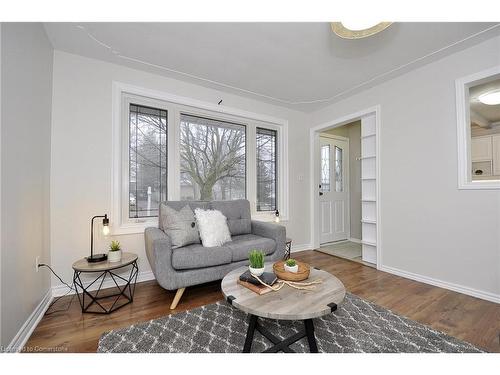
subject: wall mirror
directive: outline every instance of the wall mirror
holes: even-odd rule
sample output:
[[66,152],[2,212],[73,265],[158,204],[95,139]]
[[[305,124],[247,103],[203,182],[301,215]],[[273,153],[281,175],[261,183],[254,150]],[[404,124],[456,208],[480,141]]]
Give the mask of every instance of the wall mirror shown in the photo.
[[500,67],[457,80],[457,106],[459,167],[459,188],[482,189],[500,189]]

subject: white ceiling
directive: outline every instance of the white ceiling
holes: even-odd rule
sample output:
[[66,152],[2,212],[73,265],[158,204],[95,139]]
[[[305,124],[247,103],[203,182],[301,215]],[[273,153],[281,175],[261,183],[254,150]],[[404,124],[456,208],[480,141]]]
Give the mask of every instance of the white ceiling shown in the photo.
[[84,23],[80,24],[64,23],[46,23],[45,27],[54,48],[72,53],[103,60],[183,80],[224,91],[303,111],[311,111],[325,106],[354,93],[483,40],[500,34],[500,24],[486,23],[396,23],[380,34],[362,40],[344,40],[332,34],[329,23]]

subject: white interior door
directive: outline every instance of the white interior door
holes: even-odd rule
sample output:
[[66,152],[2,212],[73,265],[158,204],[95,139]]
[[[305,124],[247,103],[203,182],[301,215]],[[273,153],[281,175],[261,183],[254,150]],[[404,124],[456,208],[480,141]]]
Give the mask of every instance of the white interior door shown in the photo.
[[349,239],[350,226],[349,219],[349,196],[348,191],[349,187],[348,172],[348,164],[349,156],[348,143],[347,139],[334,138],[320,136],[320,163],[319,167],[320,171],[319,192],[320,220],[320,244],[325,243]]

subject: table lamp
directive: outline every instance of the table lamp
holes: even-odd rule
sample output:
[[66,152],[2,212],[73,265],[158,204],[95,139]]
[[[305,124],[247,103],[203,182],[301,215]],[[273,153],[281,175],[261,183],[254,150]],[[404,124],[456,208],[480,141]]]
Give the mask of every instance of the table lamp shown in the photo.
[[90,256],[85,259],[90,263],[105,261],[107,260],[107,254],[93,254],[93,241],[94,241],[93,237],[94,227],[93,228],[94,223],[94,219],[99,218],[103,218],[102,225],[103,223],[103,233],[105,236],[109,234],[109,220],[106,214],[102,215],[97,215],[91,218],[91,252]]

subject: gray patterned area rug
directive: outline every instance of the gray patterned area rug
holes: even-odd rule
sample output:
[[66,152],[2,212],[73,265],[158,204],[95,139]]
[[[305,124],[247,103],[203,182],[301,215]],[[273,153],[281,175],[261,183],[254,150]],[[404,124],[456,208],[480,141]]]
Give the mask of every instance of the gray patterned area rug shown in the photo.
[[[482,352],[478,348],[424,325],[395,314],[388,310],[348,293],[336,312],[314,320],[316,338],[320,352],[338,353],[425,352]],[[220,302],[125,328],[104,333],[99,340],[98,352],[112,353],[147,352],[178,353],[241,353],[245,339],[248,319],[246,314],[224,302]],[[303,328],[302,322],[282,321],[260,319],[261,324],[277,337],[283,339],[292,335]],[[271,345],[259,332],[255,332],[252,348],[252,352],[261,352]],[[303,339],[290,346],[295,352],[309,352],[307,340]]]

